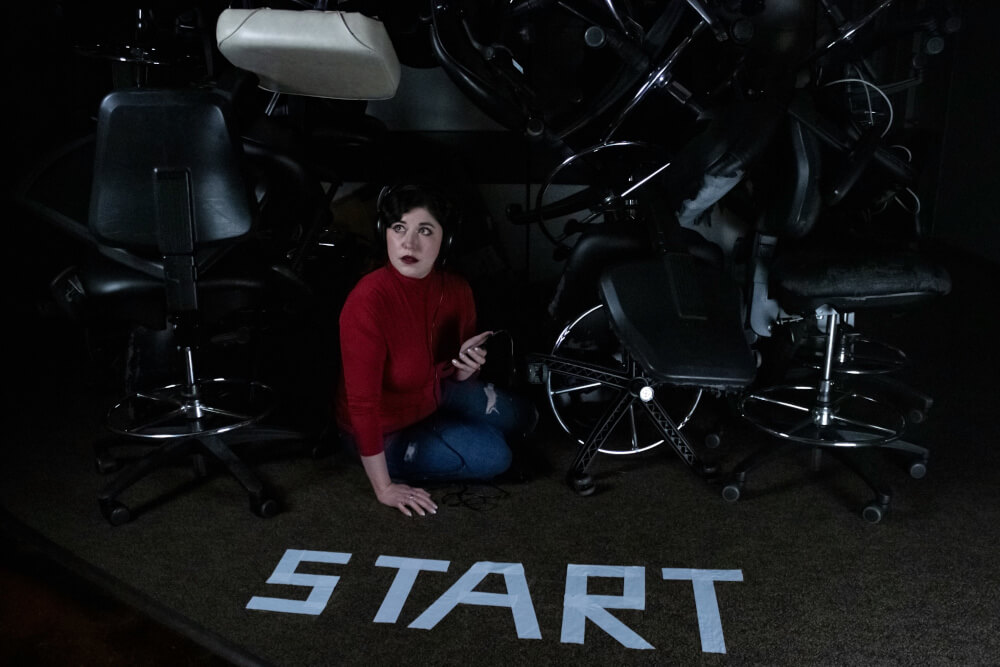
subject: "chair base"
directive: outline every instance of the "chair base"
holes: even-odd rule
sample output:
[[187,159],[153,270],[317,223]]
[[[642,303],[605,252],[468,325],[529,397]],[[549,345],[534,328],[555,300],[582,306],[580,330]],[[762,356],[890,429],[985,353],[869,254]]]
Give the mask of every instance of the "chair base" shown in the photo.
[[[232,446],[241,443],[287,440],[303,440],[306,436],[298,431],[257,426],[258,422],[269,414],[274,404],[274,393],[269,387],[257,382],[223,379],[213,379],[185,385],[171,385],[148,392],[133,394],[117,404],[109,411],[106,426],[113,435],[111,440],[101,440],[94,444],[95,458],[99,472],[122,471],[98,493],[98,503],[103,516],[113,525],[121,525],[133,519],[133,511],[118,498],[126,490],[158,469],[182,460],[189,460],[197,478],[208,478],[210,464],[214,462],[222,465],[246,491],[251,511],[262,518],[272,517],[281,511],[277,500],[258,476],[233,450]],[[120,459],[112,455],[111,447],[114,443],[130,446],[144,445],[152,449],[122,468]]]
[[[892,489],[884,479],[880,463],[873,455],[879,454],[878,449],[887,450],[906,454],[908,474],[915,479],[921,479],[926,475],[930,452],[921,446],[898,439],[878,447],[852,448],[829,448],[815,447],[810,450],[810,467],[813,472],[819,472],[823,455],[829,454],[863,480],[874,493],[874,498],[860,510],[862,518],[871,523],[879,523],[889,511],[893,495]],[[788,440],[768,443],[740,462],[727,476],[722,491],[723,498],[729,502],[736,502],[741,498],[749,474],[778,456],[801,445]]]
[[215,435],[246,427],[258,422],[270,413],[275,403],[275,395],[271,388],[259,382],[224,379],[220,378],[165,386],[149,392],[138,392],[127,397],[109,410],[105,424],[111,432],[122,436],[160,440]]
[[806,385],[785,385],[768,388],[748,395],[739,402],[739,413],[755,427],[775,438],[738,463],[727,476],[722,493],[724,499],[732,503],[740,499],[749,473],[781,454],[802,446],[810,447],[811,470],[818,471],[824,454],[832,456],[862,479],[876,495],[861,511],[861,516],[870,523],[879,523],[889,510],[893,493],[882,472],[878,454],[885,451],[904,455],[911,478],[920,479],[926,475],[930,452],[925,448],[901,439],[906,427],[906,420],[894,407],[883,401],[855,392],[831,388],[827,405],[818,405],[819,387]]
[[828,403],[824,406],[817,403],[819,387],[812,385],[779,385],[748,394],[739,401],[739,413],[757,428],[777,438],[819,447],[854,447],[877,446],[901,437],[906,427],[906,420],[895,408],[880,400],[851,390],[842,390],[832,386]]
[[[553,355],[533,354],[531,358],[532,363],[544,365],[549,381],[548,385],[550,400],[553,395],[551,379],[555,376],[567,376],[582,382],[580,387],[599,388],[604,392],[604,398],[584,437],[577,440],[579,445],[567,475],[567,485],[580,496],[590,496],[595,490],[595,484],[588,472],[593,460],[599,452],[621,454],[641,453],[666,442],[695,473],[709,480],[715,477],[718,470],[716,466],[701,460],[681,430],[684,424],[675,422],[657,395],[661,389],[668,389],[650,381],[639,373],[624,373],[619,369],[613,369]],[[655,441],[647,446],[639,446],[637,425],[641,419],[656,435]],[[613,445],[613,437],[623,423],[625,427],[620,434],[628,434],[630,446]],[[685,420],[691,415],[688,411]]]
[[[552,413],[563,430],[582,446],[598,424],[598,420],[625,387],[650,384],[637,364],[633,363],[623,345],[611,330],[604,307],[599,305],[589,309],[564,328],[549,355],[532,355],[533,365],[545,372],[536,372],[537,383],[544,384]],[[597,450],[604,455],[626,456],[645,452],[666,443],[660,428],[646,411],[631,410],[614,437],[607,437]],[[701,389],[692,387],[668,387],[661,384],[655,390],[656,399],[669,413],[679,429],[683,429],[699,405],[702,395]]]

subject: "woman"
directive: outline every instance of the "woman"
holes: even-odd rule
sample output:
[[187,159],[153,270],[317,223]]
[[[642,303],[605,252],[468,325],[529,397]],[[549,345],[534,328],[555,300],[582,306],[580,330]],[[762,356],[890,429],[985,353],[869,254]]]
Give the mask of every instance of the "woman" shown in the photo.
[[510,467],[511,453],[504,435],[525,433],[534,427],[538,414],[532,405],[476,378],[487,357],[484,344],[492,332],[476,332],[476,309],[471,288],[465,279],[440,268],[453,239],[455,221],[450,202],[436,189],[404,185],[390,190],[379,201],[379,234],[386,243],[387,264],[363,277],[349,294],[340,316],[342,375],[337,394],[336,417],[341,431],[356,448],[378,501],[409,516],[436,513],[437,507],[426,490],[402,482],[493,478]]

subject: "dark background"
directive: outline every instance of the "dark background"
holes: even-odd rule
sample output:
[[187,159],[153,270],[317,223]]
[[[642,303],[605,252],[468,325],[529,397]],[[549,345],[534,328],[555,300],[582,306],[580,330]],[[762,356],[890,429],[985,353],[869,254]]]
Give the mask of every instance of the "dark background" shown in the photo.
[[[326,625],[267,636],[247,636],[274,626],[260,619],[222,638],[202,624],[218,612],[183,602],[201,592],[169,585],[202,560],[215,562],[222,581],[236,581],[235,566],[199,554],[225,554],[235,561],[248,544],[259,550],[246,578],[251,593],[269,594],[262,583],[283,547],[351,549],[365,565],[380,553],[453,558],[455,576],[471,562],[489,557],[520,559],[546,576],[531,581],[548,600],[560,599],[559,568],[571,559],[654,566],[744,566],[749,582],[722,600],[730,656],[702,656],[694,645],[688,606],[651,608],[659,652],[645,663],[758,664],[996,664],[996,510],[993,397],[996,360],[988,341],[996,323],[991,311],[1000,243],[995,211],[998,181],[995,73],[1000,6],[984,0],[959,3],[963,23],[924,90],[917,121],[934,139],[924,179],[922,231],[955,273],[955,294],[940,307],[884,323],[922,363],[915,377],[932,388],[941,403],[925,434],[936,453],[929,480],[903,480],[899,506],[884,525],[866,527],[848,509],[865,495],[836,475],[808,487],[794,466],[768,478],[770,489],[733,507],[696,487],[670,457],[605,469],[610,492],[583,502],[562,487],[561,472],[570,451],[548,423],[555,472],[538,474],[534,485],[508,487],[516,499],[500,506],[510,517],[454,509],[449,524],[374,524],[379,511],[364,504],[361,471],[350,467],[277,469],[271,473],[297,490],[295,510],[270,529],[274,542],[266,545],[258,519],[243,515],[242,498],[222,480],[207,492],[214,506],[240,514],[235,519],[188,500],[166,505],[146,523],[116,533],[104,523],[91,499],[99,479],[88,466],[86,440],[93,431],[100,401],[79,357],[82,345],[46,307],[48,282],[79,250],[71,240],[6,204],[3,266],[5,323],[12,338],[3,404],[9,407],[8,460],[3,482],[20,499],[5,506],[0,633],[10,664],[202,664],[255,662],[246,655],[277,646],[264,662],[282,663],[305,639],[320,642],[337,619],[323,617]],[[12,3],[4,23],[5,120],[9,183],[24,175],[37,157],[88,131],[101,93],[109,84],[107,63],[79,57],[73,48],[74,35],[107,27],[89,24],[114,4],[68,3]],[[345,624],[363,645],[345,643],[343,662],[363,663],[369,650],[387,660],[407,655],[430,662],[473,656],[481,662],[532,662],[626,660],[616,645],[568,649],[555,643],[557,610],[540,610],[547,639],[543,648],[511,640],[509,626],[492,627],[501,648],[494,651],[452,626],[457,639],[435,653],[434,639]],[[31,525],[72,536],[55,550]],[[345,586],[344,600],[367,612],[365,591]]]

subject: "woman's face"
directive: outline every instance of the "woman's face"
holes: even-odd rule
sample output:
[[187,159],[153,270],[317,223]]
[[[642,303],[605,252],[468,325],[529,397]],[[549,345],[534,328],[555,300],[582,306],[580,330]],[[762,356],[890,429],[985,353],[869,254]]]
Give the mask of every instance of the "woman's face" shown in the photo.
[[435,218],[424,207],[418,207],[408,211],[402,215],[401,220],[389,224],[386,234],[386,242],[389,261],[402,275],[414,278],[424,278],[431,272],[439,255],[443,239],[443,228]]

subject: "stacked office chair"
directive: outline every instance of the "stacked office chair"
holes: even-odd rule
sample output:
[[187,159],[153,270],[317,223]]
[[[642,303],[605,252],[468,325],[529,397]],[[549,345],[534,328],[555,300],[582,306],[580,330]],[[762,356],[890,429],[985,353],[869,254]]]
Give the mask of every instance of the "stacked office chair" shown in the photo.
[[925,476],[930,451],[903,438],[910,424],[923,421],[933,399],[899,380],[894,374],[908,364],[905,354],[897,348],[867,336],[856,325],[856,314],[899,311],[941,297],[951,290],[947,270],[901,242],[885,244],[862,238],[849,242],[807,242],[821,210],[820,150],[814,133],[795,117],[789,116],[783,144],[792,158],[782,161],[789,190],[763,220],[757,239],[755,291],[750,300],[750,324],[760,333],[789,341],[788,354],[779,354],[781,374],[775,382],[759,382],[739,400],[739,413],[770,438],[765,444],[733,467],[722,490],[725,500],[738,501],[752,472],[781,454],[806,448],[812,470],[819,470],[825,455],[833,457],[858,475],[876,495],[862,510],[863,518],[877,524],[890,507],[892,492],[884,470],[885,458],[901,459],[914,479]]
[[[681,227],[657,185],[635,198],[636,217],[625,224],[615,219],[596,226],[581,237],[571,252],[550,309],[556,318],[570,310],[579,308],[558,336],[550,353],[528,355],[529,370],[544,384],[555,419],[579,445],[567,475],[567,484],[579,495],[591,495],[597,487],[589,471],[598,453],[619,457],[640,454],[665,444],[699,476],[712,481],[720,470],[703,449],[719,445],[718,433],[711,427],[705,434],[691,428],[707,398],[737,395],[754,382],[757,361],[744,330],[742,298],[737,282],[723,269],[721,251],[695,231]],[[733,159],[733,153],[723,150],[721,160]],[[740,135],[752,143],[758,141],[747,134]]]
[[[276,497],[237,452],[238,444],[304,439],[300,430],[264,426],[277,400],[274,390],[263,382],[202,374],[199,357],[219,358],[217,347],[208,352],[210,339],[234,342],[254,337],[271,313],[306,299],[305,288],[283,271],[254,242],[256,203],[247,180],[240,143],[230,123],[230,109],[225,97],[210,89],[133,89],[114,90],[102,102],[99,113],[88,225],[99,250],[77,271],[91,319],[117,321],[150,333],[178,358],[156,369],[158,374],[173,374],[175,379],[159,386],[138,379],[130,394],[111,408],[105,424],[110,434],[95,446],[99,468],[107,472],[120,470],[98,494],[100,510],[115,526],[131,519],[133,513],[119,497],[130,487],[167,465],[189,460],[200,477],[206,476],[213,462],[221,463],[245,489],[252,511],[265,518],[279,511]],[[150,445],[152,449],[140,456],[116,456],[120,445]],[[154,363],[155,353],[143,361]]]
[[[913,251],[859,242],[834,252],[828,246],[806,251],[824,206],[818,188],[819,149],[815,134],[782,104],[762,100],[736,104],[680,152],[661,182],[668,209],[654,209],[646,220],[667,230],[655,235],[648,248],[667,235],[676,241],[644,258],[633,248],[596,267],[599,304],[569,323],[548,355],[532,355],[547,374],[544,379],[556,418],[580,443],[568,477],[569,484],[582,495],[594,491],[587,470],[597,453],[634,454],[666,442],[700,473],[715,476],[684,431],[706,393],[736,397],[737,415],[773,437],[724,476],[723,497],[732,502],[741,497],[750,472],[796,445],[809,448],[815,464],[825,451],[843,461],[874,489],[877,497],[862,512],[867,521],[880,521],[890,504],[891,490],[869,463],[870,455],[888,451],[908,457],[910,475],[920,478],[926,470],[928,450],[902,439],[908,421],[921,421],[932,401],[923,393],[885,378],[906,363],[901,351],[865,337],[853,327],[855,311],[912,306],[948,293],[951,284],[944,269]],[[737,282],[705,253],[686,246],[673,219],[703,189],[725,180],[740,184],[748,173],[756,175],[759,162],[770,176],[754,183],[761,206],[757,229],[748,242],[752,257],[732,259],[747,264],[746,278]],[[766,339],[779,337],[782,329],[804,333],[796,350],[798,366],[787,368]],[[776,366],[789,374],[772,388],[768,376]],[[629,435],[613,443],[616,427]],[[580,242],[582,253],[592,244]]]

